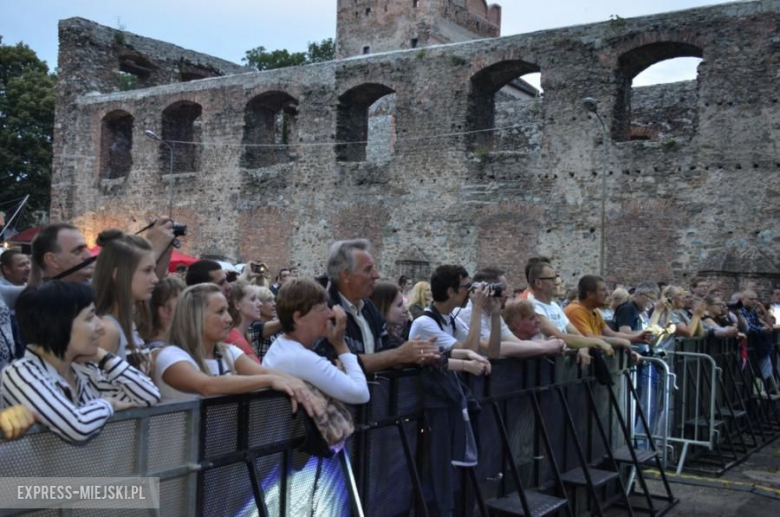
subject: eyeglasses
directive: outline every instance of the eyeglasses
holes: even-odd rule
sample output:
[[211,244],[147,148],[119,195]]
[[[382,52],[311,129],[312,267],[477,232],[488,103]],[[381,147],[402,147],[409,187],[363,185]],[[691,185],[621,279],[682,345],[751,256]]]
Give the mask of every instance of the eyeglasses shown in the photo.
[[459,285],[458,287],[459,291],[461,289],[470,289],[473,285],[474,284],[470,282],[470,283],[462,285]]

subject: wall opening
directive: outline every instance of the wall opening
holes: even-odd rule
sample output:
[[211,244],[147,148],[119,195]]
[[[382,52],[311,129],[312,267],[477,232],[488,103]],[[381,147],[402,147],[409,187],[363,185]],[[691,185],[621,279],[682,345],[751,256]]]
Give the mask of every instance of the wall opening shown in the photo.
[[139,54],[124,54],[119,57],[119,76],[120,82],[119,87],[120,91],[126,91],[151,86],[150,82],[150,78],[157,68],[149,59]]
[[370,83],[361,85],[351,89],[340,96],[337,111],[337,141],[336,152],[338,161],[364,161],[368,158],[374,161],[384,161],[392,156],[395,138],[395,91],[381,84]]
[[613,114],[612,136],[615,141],[644,140],[664,138],[670,136],[695,131],[697,121],[696,110],[698,87],[693,79],[697,79],[697,69],[703,58],[702,48],[686,43],[662,42],[641,46],[620,56],[616,73],[618,88]]
[[101,123],[101,142],[100,157],[101,177],[107,179],[125,178],[132,168],[133,116],[122,110],[117,110],[109,113],[104,116]]
[[[189,101],[179,101],[169,106],[163,111],[162,122],[162,137],[171,147],[173,151],[173,174],[199,171],[201,131],[200,117],[202,113],[202,105]],[[160,148],[160,162],[166,175],[169,170],[169,149],[161,143]]]
[[486,152],[502,150],[518,150],[528,138],[519,138],[521,128],[506,129],[499,131],[492,131],[496,128],[505,128],[525,124],[525,119],[537,112],[541,119],[541,92],[531,82],[541,83],[541,73],[538,65],[518,60],[509,60],[497,63],[478,72],[471,78],[468,104],[467,125],[469,131],[477,131],[468,137],[469,149],[475,152]]
[[298,101],[289,95],[283,92],[274,91],[261,94],[255,97],[248,102],[245,108],[243,138],[242,142],[245,146],[241,160],[241,167],[253,169],[294,161],[294,154],[289,146],[295,143]]

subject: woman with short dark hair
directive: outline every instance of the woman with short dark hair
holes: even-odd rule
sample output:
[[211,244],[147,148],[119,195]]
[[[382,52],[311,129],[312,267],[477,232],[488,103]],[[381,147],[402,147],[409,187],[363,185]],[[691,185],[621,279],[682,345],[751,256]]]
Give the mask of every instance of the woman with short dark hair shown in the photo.
[[51,281],[29,289],[22,293],[16,305],[16,312],[22,334],[28,344],[25,356],[3,370],[0,391],[5,405],[24,405],[34,413],[36,418],[65,441],[78,443],[87,441],[98,434],[114,411],[137,406],[151,406],[160,400],[160,392],[149,378],[119,357],[100,348],[98,341],[103,332],[103,324],[95,312],[94,293],[89,286],[74,282]]
[[[368,402],[370,395],[364,374],[355,355],[349,351],[344,339],[346,324],[346,314],[341,307],[328,308],[328,295],[324,288],[313,280],[305,278],[294,278],[287,281],[279,291],[277,299],[277,313],[284,334],[273,343],[263,359],[263,365],[284,371],[311,384],[333,399],[352,404],[362,404]],[[337,352],[344,371],[338,368],[312,350],[318,340],[326,336]],[[335,317],[335,323],[330,320]]]

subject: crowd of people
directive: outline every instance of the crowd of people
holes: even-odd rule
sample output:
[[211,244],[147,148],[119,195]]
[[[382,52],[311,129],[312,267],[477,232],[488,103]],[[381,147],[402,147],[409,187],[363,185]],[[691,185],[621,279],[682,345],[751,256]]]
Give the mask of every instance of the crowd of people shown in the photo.
[[780,318],[780,287],[774,290],[771,303],[763,304],[752,290],[726,294],[703,278],[695,278],[688,288],[648,282],[610,290],[602,277],[585,274],[568,294],[551,260],[536,256],[525,265],[526,288],[514,290],[503,271],[486,266],[472,275],[461,265],[441,265],[417,284],[403,276],[397,283],[381,280],[367,240],[336,241],[328,250],[326,274],[315,279],[301,277],[297,268],[281,268],[271,281],[268,265],[250,261],[239,275],[232,275],[214,260],[200,260],[184,270],[168,273],[174,233],[172,220],[160,218],[141,236],[109,228],[96,238],[101,250],[95,261],[77,227],[63,223],[49,225],[33,240],[31,257],[12,249],[0,255],[0,396],[5,408],[0,415],[0,425],[6,438],[18,438],[37,420],[68,442],[84,442],[96,435],[115,411],[193,397],[245,393],[265,388],[283,393],[312,417],[321,417],[327,409],[312,387],[331,399],[351,405],[369,401],[368,376],[387,369],[414,366],[421,368],[428,422],[436,439],[431,442],[430,457],[434,496],[441,514],[453,510],[452,487],[457,481],[452,466],[473,466],[478,458],[468,417],[473,400],[457,372],[488,376],[493,358],[505,357],[527,358],[560,355],[570,349],[582,366],[621,347],[634,356],[662,353],[674,346],[675,336],[753,337],[759,348],[762,375],[773,380],[771,332]]

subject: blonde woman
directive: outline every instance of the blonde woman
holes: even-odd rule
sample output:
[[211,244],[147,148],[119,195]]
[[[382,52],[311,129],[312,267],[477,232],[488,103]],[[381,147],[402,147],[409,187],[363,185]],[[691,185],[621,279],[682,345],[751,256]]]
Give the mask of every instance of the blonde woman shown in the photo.
[[706,311],[706,303],[698,302],[693,311],[693,316],[689,318],[684,307],[684,297],[688,291],[678,286],[668,285],[663,289],[661,297],[656,304],[649,324],[651,328],[656,325],[665,328],[670,324],[675,324],[675,334],[656,346],[665,349],[673,348],[675,336],[688,337],[697,337],[705,334],[701,321]]
[[298,403],[302,404],[308,413],[316,415],[322,412],[303,382],[287,374],[258,365],[238,348],[224,343],[232,327],[232,319],[228,311],[228,303],[218,286],[214,284],[197,284],[186,289],[179,297],[168,337],[169,344],[160,351],[155,362],[154,377],[164,400],[172,400],[190,398],[194,395],[208,396],[246,393],[267,387],[290,395],[294,412]]
[[407,303],[407,307],[413,320],[422,315],[424,311],[433,300],[430,283],[424,281],[420,281],[413,287]]
[[[101,348],[116,355],[145,372],[150,372],[150,362],[148,354],[144,353],[144,341],[138,333],[135,323],[137,305],[148,303],[158,282],[155,255],[151,243],[142,236],[128,235],[116,229],[102,231],[98,236],[97,243],[102,249],[98,257],[93,278],[93,285],[96,295],[96,312],[101,317],[105,330],[99,344]],[[149,310],[147,305],[141,310]]]
[[260,311],[260,318],[251,324],[248,330],[249,341],[253,348],[257,356],[261,361],[273,343],[281,334],[281,324],[277,318],[276,305],[276,298],[272,291],[266,287],[257,287],[257,297],[261,304]]

